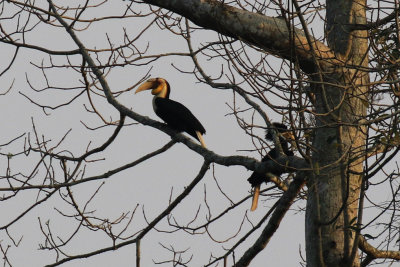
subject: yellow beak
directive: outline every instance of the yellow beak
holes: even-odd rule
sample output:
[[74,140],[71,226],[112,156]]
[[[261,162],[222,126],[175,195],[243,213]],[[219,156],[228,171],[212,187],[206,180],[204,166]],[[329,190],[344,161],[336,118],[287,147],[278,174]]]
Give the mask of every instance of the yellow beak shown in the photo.
[[142,91],[151,89],[155,89],[157,87],[158,83],[157,84],[156,79],[152,78],[148,80],[139,86],[137,90],[136,89],[135,94]]

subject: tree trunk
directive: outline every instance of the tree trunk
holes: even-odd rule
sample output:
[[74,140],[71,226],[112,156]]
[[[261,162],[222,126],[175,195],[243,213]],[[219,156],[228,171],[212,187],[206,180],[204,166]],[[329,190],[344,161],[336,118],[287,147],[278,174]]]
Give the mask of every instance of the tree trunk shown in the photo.
[[314,75],[313,81],[317,82],[324,81],[324,85],[317,84],[313,86],[316,99],[316,121],[317,127],[313,144],[315,149],[313,156],[313,165],[314,171],[310,176],[308,183],[309,190],[306,217],[306,251],[308,267],[335,266],[360,266],[357,252],[356,235],[354,228],[357,224],[358,210],[358,202],[362,180],[363,160],[361,152],[365,144],[365,128],[359,124],[365,119],[368,88],[368,74],[359,67],[368,65],[367,52],[368,48],[367,31],[351,31],[351,26],[356,23],[364,24],[366,20],[365,8],[366,4],[365,0],[349,1],[342,0],[338,1],[327,0],[327,19],[326,34],[329,44],[335,55],[342,63],[333,67],[322,75]]
[[363,162],[362,151],[365,145],[366,136],[365,127],[361,125],[366,115],[369,74],[362,67],[368,67],[368,48],[367,31],[352,30],[353,24],[366,24],[366,0],[327,0],[326,35],[329,47],[310,36],[306,40],[306,35],[303,31],[296,29],[296,33],[293,37],[282,19],[269,17],[232,7],[215,0],[145,0],[145,2],[169,9],[188,18],[196,24],[234,38],[238,38],[288,60],[294,60],[291,56],[294,49],[299,65],[310,77],[315,98],[316,123],[317,127],[314,133],[312,162],[314,170],[309,176],[307,183],[309,189],[306,216],[306,251],[308,267],[336,266],[359,266],[355,228],[358,224],[358,202],[362,180]]

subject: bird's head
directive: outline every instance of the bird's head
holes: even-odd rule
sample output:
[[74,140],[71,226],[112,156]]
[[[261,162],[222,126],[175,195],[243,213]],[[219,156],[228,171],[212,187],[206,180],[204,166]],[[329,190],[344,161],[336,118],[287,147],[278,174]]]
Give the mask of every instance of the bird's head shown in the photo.
[[[280,134],[283,138],[287,141],[295,140],[295,138],[292,132],[293,131],[288,130],[287,126],[281,123],[273,122],[272,125]],[[268,129],[265,136],[267,140],[273,141],[273,133],[274,129],[273,128],[269,128],[271,129]]]
[[135,94],[139,92],[147,90],[152,89],[151,93],[156,96],[159,97],[165,98],[169,98],[170,88],[169,84],[168,83],[165,79],[161,78],[150,78],[145,82],[141,84],[135,92]]

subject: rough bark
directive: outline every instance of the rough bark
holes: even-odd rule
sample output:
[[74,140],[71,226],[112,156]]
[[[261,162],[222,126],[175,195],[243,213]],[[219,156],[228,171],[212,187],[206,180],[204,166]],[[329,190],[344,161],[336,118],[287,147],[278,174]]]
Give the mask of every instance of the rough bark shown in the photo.
[[283,19],[274,17],[270,17],[260,14],[247,11],[227,5],[215,0],[144,0],[144,2],[168,9],[187,18],[196,24],[207,29],[210,29],[230,37],[236,38],[248,43],[256,46],[282,58],[291,60],[292,52],[294,48],[299,63],[305,72],[311,73],[315,71],[315,59],[311,53],[310,44],[311,43],[316,54],[321,69],[330,68],[333,63],[337,63],[329,47],[321,42],[311,38],[311,42],[308,42],[303,31],[298,29],[295,30],[295,36],[293,42],[291,42],[291,33]]
[[367,34],[366,30],[352,30],[355,24],[362,25],[366,22],[366,0],[340,1],[327,0],[327,19],[326,34],[329,46],[315,40],[303,31],[296,29],[294,44],[290,42],[290,32],[283,20],[241,10],[213,0],[145,0],[145,2],[165,8],[186,17],[198,25],[241,40],[282,58],[290,60],[290,50],[294,49],[301,68],[308,74],[313,82],[312,86],[316,99],[315,106],[317,127],[314,133],[313,145],[315,149],[312,159],[314,168],[307,183],[309,190],[306,217],[306,243],[307,267],[334,266],[360,266],[354,243],[356,235],[353,229],[357,222],[358,203],[363,167],[360,155],[365,143],[365,128],[359,124],[365,118],[368,88],[368,74],[358,67],[368,65],[367,48],[368,50]]
[[[329,45],[335,52],[335,56],[349,67],[339,66],[333,67],[331,72],[323,74],[323,80],[330,84],[323,86],[315,86],[317,119],[317,129],[315,133],[314,145],[316,152],[313,156],[314,172],[308,183],[309,191],[306,216],[306,242],[307,266],[360,266],[356,251],[357,245],[354,244],[356,233],[352,230],[356,223],[361,182],[362,178],[359,174],[363,171],[362,159],[360,154],[365,142],[365,129],[358,124],[365,118],[368,76],[365,72],[354,66],[367,66],[368,62],[367,53],[368,44],[366,31],[350,31],[351,24],[365,24],[365,1],[327,1],[327,23],[326,32]],[[319,77],[314,77],[317,82]]]

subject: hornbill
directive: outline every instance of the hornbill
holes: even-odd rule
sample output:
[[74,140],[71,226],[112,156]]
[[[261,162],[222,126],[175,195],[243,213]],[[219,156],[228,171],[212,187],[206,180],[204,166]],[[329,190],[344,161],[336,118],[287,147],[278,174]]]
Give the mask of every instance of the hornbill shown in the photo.
[[163,121],[167,123],[170,127],[179,132],[185,132],[197,139],[205,149],[206,147],[202,134],[203,135],[206,131],[203,126],[190,110],[180,103],[169,99],[170,91],[170,85],[165,79],[161,78],[151,78],[139,86],[135,93],[135,94],[142,91],[152,89],[151,93],[154,95],[153,102],[153,107],[154,111]]
[[[257,207],[258,203],[258,199],[260,192],[260,186],[263,182],[267,182],[268,180],[265,173],[261,173],[253,172],[253,174],[247,179],[250,184],[254,187],[253,192],[253,197],[252,202],[251,211],[254,211]],[[292,156],[294,155],[293,151],[289,150],[288,145],[288,140],[293,139],[293,135],[287,128],[287,126],[281,123],[276,123],[272,123],[272,124],[279,134],[279,141],[282,148],[283,153],[288,156]],[[279,157],[279,150],[275,147],[266,154],[262,160],[262,162],[273,161]],[[274,140],[273,135],[273,129],[268,129],[265,136],[266,140],[272,141]],[[283,165],[282,168],[275,170],[272,174],[278,177],[284,172],[285,167]]]

